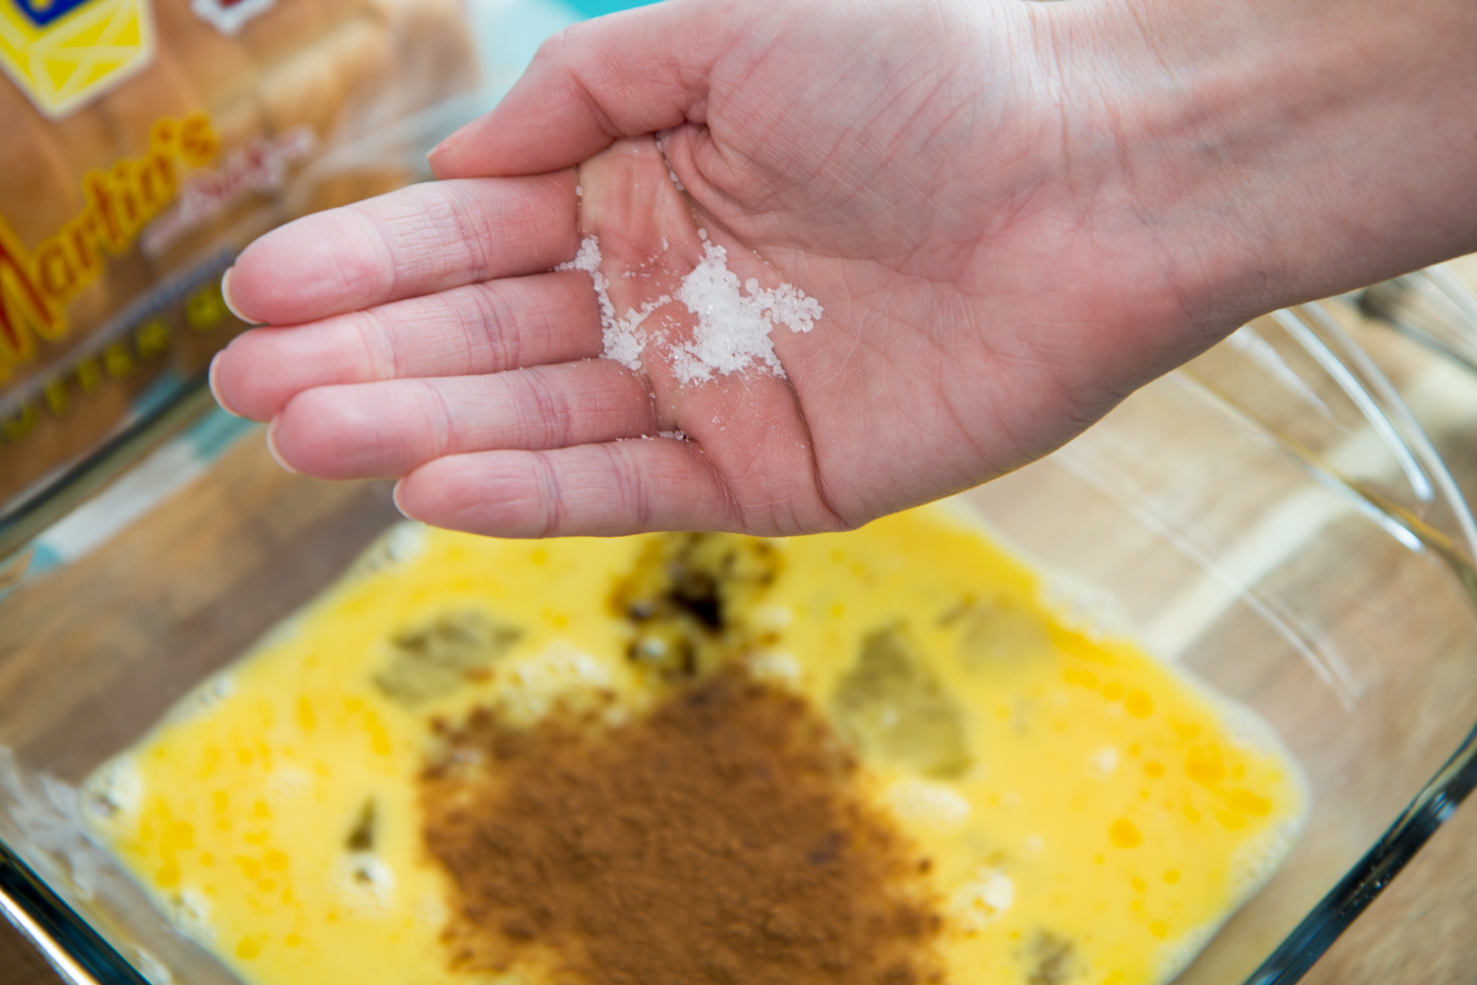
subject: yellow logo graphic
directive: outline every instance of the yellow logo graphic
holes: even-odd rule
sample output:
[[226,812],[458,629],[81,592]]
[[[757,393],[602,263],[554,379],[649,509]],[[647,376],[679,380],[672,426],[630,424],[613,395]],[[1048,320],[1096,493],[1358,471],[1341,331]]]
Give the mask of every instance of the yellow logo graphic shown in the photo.
[[147,65],[154,45],[153,27],[147,0],[0,0],[0,68],[25,92],[45,115],[59,118]]

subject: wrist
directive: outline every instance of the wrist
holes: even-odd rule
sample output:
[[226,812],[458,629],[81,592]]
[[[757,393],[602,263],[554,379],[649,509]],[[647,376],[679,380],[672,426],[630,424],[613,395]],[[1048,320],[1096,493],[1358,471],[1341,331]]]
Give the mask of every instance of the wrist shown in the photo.
[[1099,107],[1085,123],[1113,146],[1115,197],[1156,240],[1190,319],[1222,331],[1272,308],[1342,291],[1477,248],[1477,7],[1468,0],[1419,0],[1414,4],[1377,0],[1240,0],[1231,4],[1193,0],[1084,0],[1041,11],[1070,37],[1071,79],[1094,92],[1082,105]]

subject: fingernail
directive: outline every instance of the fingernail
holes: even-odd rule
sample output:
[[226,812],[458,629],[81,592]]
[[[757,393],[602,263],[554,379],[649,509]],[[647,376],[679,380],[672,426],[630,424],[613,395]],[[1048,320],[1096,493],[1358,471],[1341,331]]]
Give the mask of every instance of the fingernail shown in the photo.
[[213,356],[208,369],[208,384],[212,397],[220,408],[231,416],[239,418],[243,416],[231,408],[221,396],[217,384],[217,374],[219,360],[224,353],[224,349]]
[[275,437],[278,424],[278,418],[274,417],[269,424],[265,436],[266,447],[274,461],[285,471],[294,475],[300,474],[299,470],[287,463],[277,448]]
[[416,520],[417,518],[408,513],[401,503],[401,492],[405,479],[403,478],[395,483],[392,492],[392,502],[399,513],[405,518],[409,520]]
[[230,279],[234,268],[230,267],[224,272],[221,279],[220,289],[223,302],[233,316],[250,326],[257,326],[265,323],[255,321],[242,314],[232,299],[230,289]]

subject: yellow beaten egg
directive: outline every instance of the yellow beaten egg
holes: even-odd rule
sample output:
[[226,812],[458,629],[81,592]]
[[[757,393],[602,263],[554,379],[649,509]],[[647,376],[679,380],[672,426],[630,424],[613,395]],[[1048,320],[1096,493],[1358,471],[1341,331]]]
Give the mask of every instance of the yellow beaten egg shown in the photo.
[[[183,702],[145,738],[86,782],[89,823],[165,913],[251,985],[616,982],[629,975],[699,983],[681,954],[624,956],[609,943],[647,931],[620,901],[645,870],[603,862],[624,883],[596,892],[600,872],[559,880],[541,819],[528,837],[507,835],[512,815],[559,796],[554,821],[583,810],[613,830],[638,807],[684,843],[704,806],[729,813],[791,810],[772,795],[723,806],[710,771],[737,770],[731,783],[813,784],[779,828],[820,824],[852,859],[744,846],[759,826],[726,825],[731,847],[706,847],[711,832],[694,831],[682,857],[655,850],[652,866],[679,865],[665,919],[686,941],[731,918],[707,897],[759,885],[770,900],[750,944],[724,944],[749,980],[841,981],[859,974],[803,942],[877,937],[878,980],[899,982],[1145,985],[1170,979],[1282,861],[1307,810],[1299,772],[1264,724],[1124,641],[1067,622],[1047,603],[1044,579],[994,543],[959,507],[945,504],[883,519],[855,532],[768,541],[725,535],[657,535],[611,540],[499,541],[405,525],[395,528],[338,584]],[[690,723],[725,713],[751,715],[726,743],[685,747]],[[664,788],[693,783],[694,814],[659,807]],[[519,846],[507,865],[476,856],[482,844]],[[859,931],[884,911],[906,932]],[[759,854],[776,873],[795,868],[799,881],[753,874]],[[867,851],[892,862],[862,866]],[[767,721],[773,748],[757,747]],[[678,878],[701,869],[703,886]]]

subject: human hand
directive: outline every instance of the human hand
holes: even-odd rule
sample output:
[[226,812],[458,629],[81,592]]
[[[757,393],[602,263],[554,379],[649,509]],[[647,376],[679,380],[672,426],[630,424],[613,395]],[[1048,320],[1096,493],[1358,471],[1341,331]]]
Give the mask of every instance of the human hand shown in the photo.
[[[1227,222],[1208,240],[1203,202],[1225,188],[1131,164],[1142,151],[1124,131],[1161,121],[1127,96],[1132,44],[1102,42],[1110,60],[1063,43],[1089,36],[1098,4],[789,2],[740,7],[681,0],[580,25],[549,44],[498,109],[449,140],[431,159],[443,181],[302,220],[269,235],[243,252],[226,287],[243,316],[281,326],[241,337],[214,364],[214,385],[225,406],[271,425],[275,453],[289,466],[319,477],[404,476],[396,497],[405,513],[436,524],[498,535],[611,534],[650,529],[730,529],[780,535],[841,528],[974,485],[1031,460],[1070,438],[1137,386],[1195,353],[1248,317],[1329,280],[1256,281],[1257,236]],[[825,307],[812,333],[772,332],[785,380],[758,369],[683,384],[663,346],[649,346],[638,372],[601,358],[599,316],[587,274],[546,271],[573,256],[583,235],[598,235],[616,312],[670,294],[703,255],[700,228],[725,248],[737,277],[795,284]],[[690,336],[694,319],[675,301],[651,315],[672,341]]]

